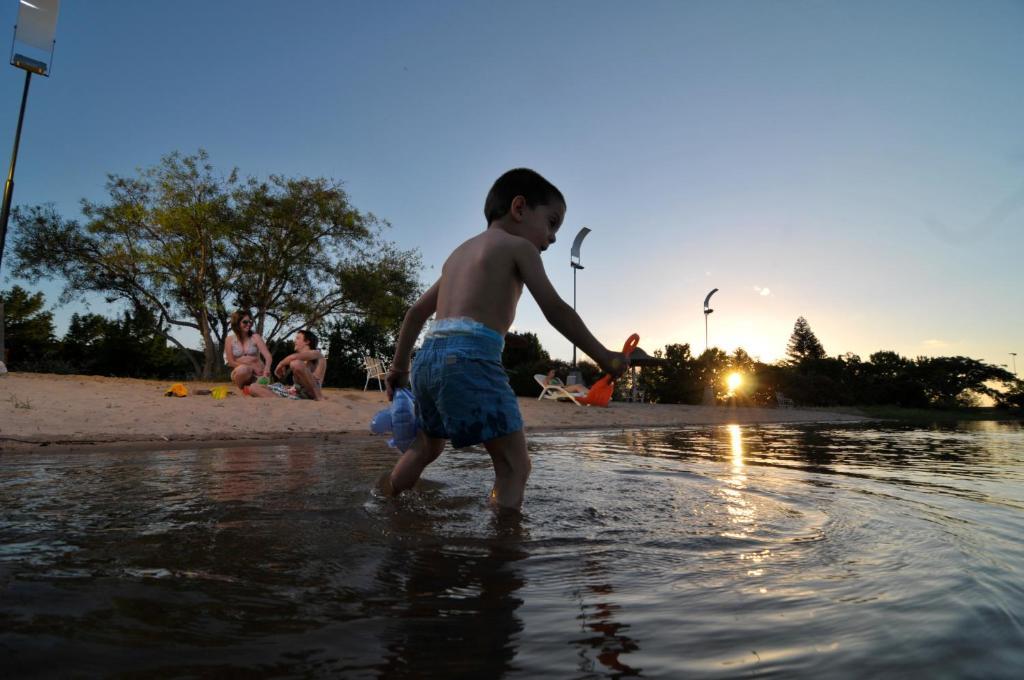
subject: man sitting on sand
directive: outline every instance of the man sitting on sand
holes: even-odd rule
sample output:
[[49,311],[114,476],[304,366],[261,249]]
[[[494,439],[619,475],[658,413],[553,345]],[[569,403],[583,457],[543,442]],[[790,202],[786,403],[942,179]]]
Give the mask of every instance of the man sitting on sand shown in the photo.
[[273,373],[283,381],[287,370],[291,370],[294,384],[291,388],[281,383],[266,385],[255,384],[248,386],[247,393],[254,397],[272,397],[276,396],[320,401],[324,399],[322,392],[322,384],[326,368],[326,359],[317,348],[318,342],[317,336],[310,330],[304,329],[297,332],[293,342],[295,351],[280,361]]

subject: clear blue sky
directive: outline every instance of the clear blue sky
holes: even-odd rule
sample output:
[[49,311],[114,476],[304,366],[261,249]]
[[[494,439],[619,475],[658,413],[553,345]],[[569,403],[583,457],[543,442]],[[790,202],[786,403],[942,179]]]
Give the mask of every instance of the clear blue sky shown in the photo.
[[[591,227],[578,280],[578,310],[601,340],[614,347],[636,330],[648,351],[676,341],[704,350],[702,300],[716,286],[710,343],[731,351],[739,345],[768,362],[781,357],[797,316],[804,315],[830,355],[891,349],[909,356],[965,355],[999,364],[1011,364],[1008,352],[1024,351],[1021,257],[1024,236],[1024,1],[778,2],[257,2],[63,0],[52,78],[33,78],[16,179],[15,204],[54,202],[68,216],[77,216],[79,198],[102,199],[106,172],[129,174],[174,150],[207,149],[218,168],[252,174],[330,176],[344,181],[357,207],[391,221],[393,240],[423,253],[428,284],[451,249],[483,228],[482,202],[492,180],[511,166],[532,166],[555,182],[567,196],[568,213],[560,240],[543,256],[553,282],[568,300],[573,295],[568,246],[580,226]],[[24,73],[10,66],[0,69],[0,149],[10,149]],[[572,346],[553,330],[526,294],[514,329],[536,332],[552,355],[568,359]],[[18,0],[3,0],[0,17],[14,25]],[[81,306],[57,309],[59,331]],[[55,304],[57,286],[43,287]]]

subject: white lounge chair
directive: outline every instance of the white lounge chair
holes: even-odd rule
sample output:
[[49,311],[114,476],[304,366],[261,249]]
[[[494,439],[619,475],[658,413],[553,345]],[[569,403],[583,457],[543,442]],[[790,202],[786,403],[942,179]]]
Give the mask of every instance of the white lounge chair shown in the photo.
[[384,378],[387,376],[387,369],[385,363],[380,359],[370,356],[363,357],[363,364],[366,371],[366,382],[364,385],[365,392],[370,381],[375,379],[378,383],[379,391],[383,391]]
[[579,394],[574,394],[565,389],[564,383],[557,378],[553,378],[549,381],[546,374],[535,374],[534,377],[543,390],[537,400],[548,399],[559,401],[569,400],[578,405],[580,405],[576,398],[578,396],[585,396],[586,392]]

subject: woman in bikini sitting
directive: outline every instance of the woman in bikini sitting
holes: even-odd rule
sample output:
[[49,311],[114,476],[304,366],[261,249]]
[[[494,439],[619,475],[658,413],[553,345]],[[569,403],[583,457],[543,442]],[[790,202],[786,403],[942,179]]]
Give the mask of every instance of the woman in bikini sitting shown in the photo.
[[247,310],[238,310],[231,315],[230,321],[233,334],[228,336],[225,343],[224,356],[226,365],[232,369],[231,378],[235,385],[244,390],[261,376],[269,377],[272,357],[263,339],[253,331],[253,317]]

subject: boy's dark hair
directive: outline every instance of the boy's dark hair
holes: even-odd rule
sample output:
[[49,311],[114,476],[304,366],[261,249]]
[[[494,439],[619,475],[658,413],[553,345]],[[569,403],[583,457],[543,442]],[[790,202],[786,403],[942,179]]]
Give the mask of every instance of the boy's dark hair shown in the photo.
[[317,349],[318,339],[316,335],[313,331],[306,329],[302,329],[298,332],[303,334],[303,336],[311,349]]
[[556,199],[565,205],[565,200],[560,190],[534,170],[518,168],[506,172],[495,181],[486,198],[484,211],[488,224],[504,217],[509,212],[511,201],[520,194],[525,198],[528,206],[534,208],[540,205],[549,205]]

